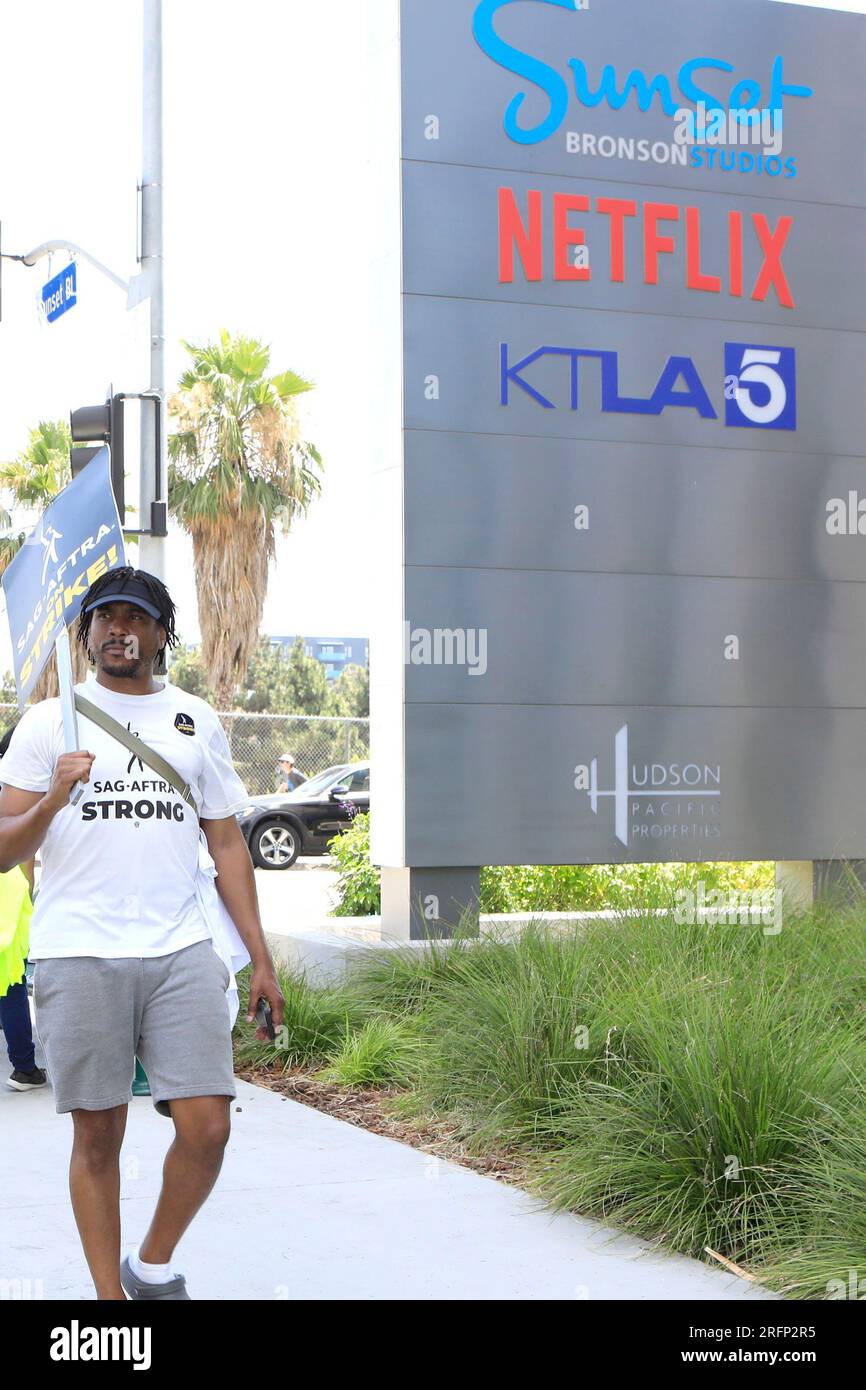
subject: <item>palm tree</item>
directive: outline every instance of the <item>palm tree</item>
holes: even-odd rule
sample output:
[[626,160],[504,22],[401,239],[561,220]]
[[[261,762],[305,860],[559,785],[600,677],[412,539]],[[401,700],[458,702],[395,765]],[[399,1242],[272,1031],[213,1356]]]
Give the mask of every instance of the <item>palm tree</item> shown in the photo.
[[[14,461],[0,464],[0,489],[10,492],[19,507],[40,513],[71,479],[70,454],[71,440],[69,428],[64,421],[52,422],[42,421],[31,431],[28,446]],[[11,531],[12,517],[5,508],[0,508],[0,521],[4,534],[0,535],[0,575],[4,572],[20,549],[26,536],[26,531]],[[53,652],[32,692],[31,700],[35,702],[57,695],[59,690],[55,659]],[[71,643],[73,671],[75,682],[83,680],[87,672],[87,660],[80,644],[74,639]]]
[[304,515],[321,489],[321,457],[314,446],[300,438],[293,399],[313,386],[291,370],[269,377],[270,349],[259,341],[221,331],[219,340],[200,347],[183,342],[192,360],[167,408],[177,422],[177,431],[169,440],[169,509],[192,539],[203,661],[219,709],[230,709],[234,688],[243,677],[258,639],[277,527],[287,534],[295,517]]

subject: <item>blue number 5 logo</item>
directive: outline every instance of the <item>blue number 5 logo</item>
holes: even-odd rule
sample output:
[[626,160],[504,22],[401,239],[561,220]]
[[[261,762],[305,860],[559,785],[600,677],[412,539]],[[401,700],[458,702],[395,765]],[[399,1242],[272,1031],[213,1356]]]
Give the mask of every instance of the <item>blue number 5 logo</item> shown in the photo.
[[796,390],[796,357],[794,348],[781,348],[734,343],[725,343],[725,379],[726,425],[734,427],[797,430]]

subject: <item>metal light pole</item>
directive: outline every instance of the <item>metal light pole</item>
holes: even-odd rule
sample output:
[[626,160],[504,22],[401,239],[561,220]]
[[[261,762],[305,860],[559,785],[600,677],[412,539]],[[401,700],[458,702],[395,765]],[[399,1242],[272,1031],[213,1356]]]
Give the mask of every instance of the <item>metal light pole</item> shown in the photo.
[[[148,526],[153,501],[167,499],[167,462],[166,441],[163,204],[162,0],[143,0],[143,138],[141,192],[141,269],[149,290],[150,314],[150,388],[160,396],[156,408],[161,412],[160,427],[157,431],[142,430],[140,512],[143,525]],[[166,576],[165,538],[160,536],[141,536],[139,543],[140,567],[165,580]],[[153,457],[156,449],[160,458]]]

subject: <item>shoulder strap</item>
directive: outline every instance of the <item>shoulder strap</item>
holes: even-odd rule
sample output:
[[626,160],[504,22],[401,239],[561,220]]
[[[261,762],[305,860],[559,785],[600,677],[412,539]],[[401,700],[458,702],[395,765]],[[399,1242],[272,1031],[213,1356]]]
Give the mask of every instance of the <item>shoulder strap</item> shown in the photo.
[[189,786],[170,763],[106,712],[76,691],[74,697],[75,708],[122,744],[173,786],[173,787],[198,816],[198,807]]

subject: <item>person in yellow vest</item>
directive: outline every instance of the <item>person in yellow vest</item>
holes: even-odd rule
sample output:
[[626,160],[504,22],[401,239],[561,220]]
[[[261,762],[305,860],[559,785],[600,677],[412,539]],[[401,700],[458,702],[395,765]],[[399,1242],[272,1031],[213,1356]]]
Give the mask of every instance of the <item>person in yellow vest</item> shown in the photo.
[[[0,875],[0,1021],[12,1071],[6,1083],[11,1089],[21,1092],[44,1087],[47,1083],[46,1071],[36,1066],[33,1035],[26,979],[26,958],[29,945],[29,926],[32,913],[32,896],[34,880],[34,861],[31,859]],[[0,760],[6,752],[12,732],[11,727],[0,740]]]

